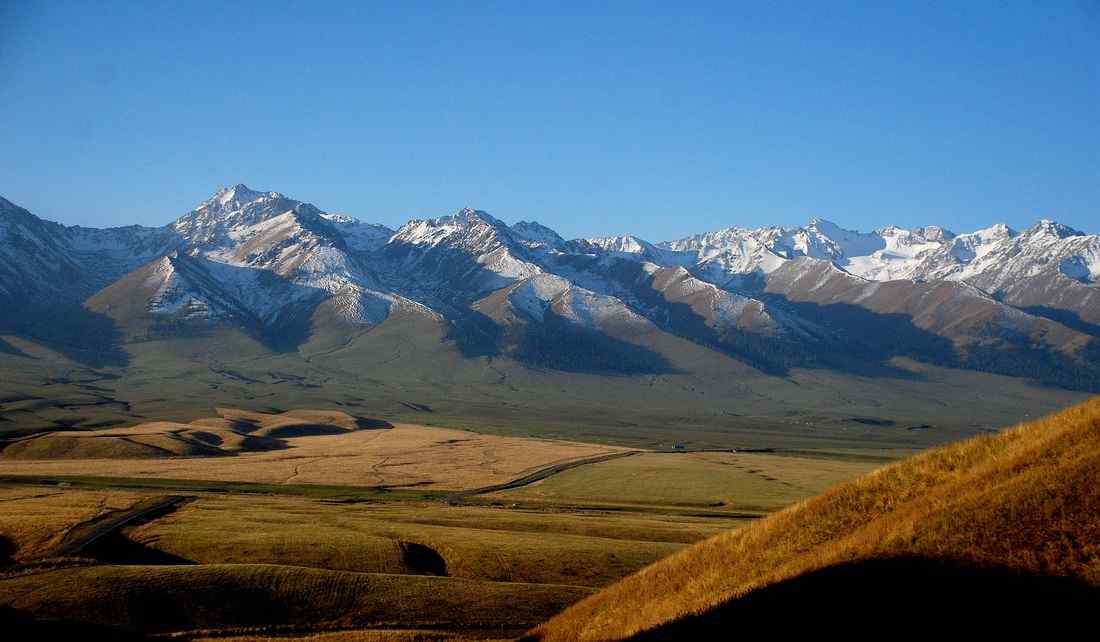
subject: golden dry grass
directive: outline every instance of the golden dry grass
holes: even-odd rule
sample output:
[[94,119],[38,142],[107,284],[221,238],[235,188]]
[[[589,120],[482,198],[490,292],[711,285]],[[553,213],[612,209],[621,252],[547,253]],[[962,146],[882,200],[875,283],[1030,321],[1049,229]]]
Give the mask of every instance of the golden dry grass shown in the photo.
[[[4,460],[4,474],[49,475],[80,475],[253,482],[363,486],[414,486],[429,489],[461,490],[502,483],[549,465],[623,450],[616,447],[565,441],[483,435],[466,431],[397,423],[390,429],[345,431],[329,434],[282,438],[287,447],[279,450],[241,452],[231,457],[172,457],[153,460],[106,458],[18,460]],[[221,429],[215,426],[198,427],[184,424],[189,428],[208,432]],[[257,431],[285,428],[287,424],[275,423]]]
[[283,438],[322,434],[343,433],[363,429],[380,423],[332,410],[295,410],[277,414],[262,413],[218,407],[219,417],[198,419],[189,423],[159,421],[147,422],[132,426],[89,430],[53,431],[19,439],[6,445],[0,453],[0,459],[14,460],[91,459],[125,459],[216,456],[251,451],[280,449],[286,446]]
[[762,588],[847,562],[912,556],[1007,568],[1027,573],[1071,577],[1093,586],[1100,586],[1100,397],[999,433],[943,447],[879,470],[744,528],[714,537],[655,564],[571,608],[532,631],[540,640],[619,640],[717,607]]
[[[209,441],[213,434],[203,431],[205,439],[192,437],[189,425],[158,422],[126,429],[115,429],[94,433],[79,431],[59,431],[19,440],[7,446],[0,454],[0,459],[6,460],[101,459],[143,459],[182,456],[219,456],[227,453]],[[224,439],[218,436],[217,440],[220,444]]]
[[90,491],[66,489],[26,488],[0,487],[0,536],[11,542],[15,549],[13,559],[20,561],[28,560],[46,552],[58,543],[71,527],[104,513],[128,507],[145,496],[141,494],[123,491]]

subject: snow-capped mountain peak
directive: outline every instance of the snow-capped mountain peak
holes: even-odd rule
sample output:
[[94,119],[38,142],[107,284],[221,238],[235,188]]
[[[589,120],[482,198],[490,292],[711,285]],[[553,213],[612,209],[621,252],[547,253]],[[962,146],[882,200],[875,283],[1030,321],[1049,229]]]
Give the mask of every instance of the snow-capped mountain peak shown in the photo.
[[956,234],[951,231],[939,226],[932,225],[920,228],[915,231],[924,238],[933,241],[945,242],[955,238]]
[[176,232],[192,245],[214,245],[228,243],[238,232],[289,214],[305,224],[320,222],[325,222],[322,211],[312,205],[288,198],[277,192],[257,192],[241,184],[228,188],[224,188],[190,212],[177,219],[174,225]]
[[429,219],[413,219],[401,226],[394,235],[394,240],[413,245],[436,245],[460,236],[467,238],[478,235],[495,236],[503,232],[507,234],[508,228],[501,222],[484,211],[468,208],[464,208],[452,215]]
[[466,220],[477,219],[492,221],[497,223],[497,219],[496,219],[484,211],[468,207],[463,207],[454,216],[460,219]]
[[342,214],[322,213],[321,218],[336,228],[350,249],[362,252],[371,252],[381,249],[394,236],[395,231],[383,225],[363,222],[356,218]]
[[1041,219],[1038,223],[1024,231],[1023,234],[1031,236],[1042,236],[1060,239],[1076,236],[1085,236],[1085,234],[1068,226],[1058,223],[1050,219]]
[[453,297],[458,290],[483,293],[540,273],[542,269],[530,260],[529,250],[509,227],[484,211],[464,207],[455,214],[438,218],[412,220],[400,227],[385,246],[384,254],[398,265],[393,269],[408,281],[408,287],[421,291],[428,289],[438,291],[446,282],[447,298]]
[[263,192],[254,190],[243,184],[239,183],[232,186],[221,188],[213,195],[198,205],[194,211],[204,211],[213,214],[229,213],[238,211],[250,204],[263,200],[269,201],[283,199],[283,195],[277,192]]
[[587,242],[607,252],[619,254],[632,254],[646,256],[656,253],[657,249],[654,245],[638,237],[630,235],[598,237],[586,239]]
[[[455,337],[484,322],[484,316],[498,323],[548,324],[537,333],[571,326],[583,352],[598,349],[587,332],[603,332],[629,342],[641,333],[673,331],[710,345],[751,334],[793,341],[834,341],[832,331],[787,302],[863,306],[875,313],[910,314],[943,330],[977,312],[1006,327],[1035,329],[1044,309],[1078,315],[1083,323],[1100,326],[1100,238],[1045,219],[1019,233],[1002,224],[958,235],[938,226],[907,228],[888,226],[869,232],[852,231],[818,217],[799,227],[728,228],[657,244],[632,235],[566,241],[546,225],[524,220],[509,226],[484,211],[467,207],[443,217],[408,221],[396,231],[343,214],[327,213],[308,203],[238,184],[220,190],[172,224],[159,228],[80,229],[47,222],[0,198],[0,299],[95,301],[94,310],[111,315],[158,315],[244,324],[278,333],[295,324],[308,326],[314,310],[324,306],[324,320],[340,319],[353,326],[382,323],[396,305],[454,323]],[[1073,324],[1047,330],[1069,337]],[[736,349],[757,350],[753,340]],[[926,306],[939,306],[925,318]]]
[[846,257],[868,255],[885,248],[885,244],[881,236],[875,233],[863,233],[845,229],[825,219],[816,218],[811,220],[807,227],[794,233],[795,247],[802,255],[814,258],[826,258],[836,260]]
[[560,248],[566,241],[553,230],[535,221],[521,221],[514,224],[510,228],[523,244],[533,248],[542,247],[550,249]]
[[[1013,275],[1006,275],[996,281],[1040,273],[1048,262],[1043,255],[1052,251],[1062,257],[1063,273],[1076,279],[1095,280],[1091,260],[1086,239],[1098,239],[1050,220],[1043,220],[1020,234],[1002,223],[959,236],[937,225],[911,229],[890,226],[868,233],[847,230],[822,218],[813,218],[805,227],[785,228],[772,226],[755,229],[731,228],[659,244],[659,248],[694,255],[695,272],[718,282],[752,273],[768,274],[786,261],[803,256],[828,261],[854,275],[877,281],[905,279],[919,281],[941,279],[966,280],[1010,264]],[[678,255],[664,264],[682,264],[683,255]]]
[[1007,225],[1003,223],[998,223],[989,227],[978,230],[972,234],[980,238],[986,242],[997,241],[1016,236],[1018,232]]
[[356,218],[348,215],[336,213],[330,213],[326,212],[321,214],[322,218],[330,222],[337,224],[349,224],[353,225],[362,223]]

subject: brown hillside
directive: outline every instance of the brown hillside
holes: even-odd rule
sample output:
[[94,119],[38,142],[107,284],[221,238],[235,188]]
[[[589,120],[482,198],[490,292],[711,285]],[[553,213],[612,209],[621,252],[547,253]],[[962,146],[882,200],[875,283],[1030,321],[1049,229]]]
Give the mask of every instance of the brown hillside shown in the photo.
[[893,627],[945,630],[949,622],[965,622],[969,629],[1018,630],[1024,626],[1051,629],[1100,610],[1100,397],[1003,432],[940,448],[879,470],[742,529],[719,535],[651,566],[563,612],[532,632],[532,640],[725,639],[737,631],[766,628],[776,633],[790,628],[861,632],[890,621]]

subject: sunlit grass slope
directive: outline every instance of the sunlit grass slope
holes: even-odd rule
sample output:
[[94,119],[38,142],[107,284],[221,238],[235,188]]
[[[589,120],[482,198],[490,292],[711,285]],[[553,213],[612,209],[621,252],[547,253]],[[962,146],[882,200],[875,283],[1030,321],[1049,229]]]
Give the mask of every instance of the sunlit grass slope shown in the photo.
[[967,617],[971,624],[1006,629],[1040,621],[1050,626],[1097,608],[1100,583],[1100,397],[999,433],[943,447],[881,469],[748,526],[712,538],[654,564],[564,611],[531,633],[540,641],[725,638],[735,631],[767,624],[774,632],[797,623],[853,631],[874,619],[921,627]]

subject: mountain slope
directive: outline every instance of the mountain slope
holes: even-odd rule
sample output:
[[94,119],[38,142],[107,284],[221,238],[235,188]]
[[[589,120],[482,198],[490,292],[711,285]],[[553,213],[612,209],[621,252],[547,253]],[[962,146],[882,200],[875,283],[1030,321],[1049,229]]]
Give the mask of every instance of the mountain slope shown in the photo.
[[1088,235],[1046,219],[1020,233],[1001,223],[969,234],[958,234],[933,226],[910,230],[890,226],[870,233],[854,232],[815,218],[808,226],[796,228],[767,227],[754,230],[731,228],[657,245],[677,254],[667,265],[692,263],[688,269],[724,287],[747,288],[761,287],[765,277],[795,259],[814,258],[827,261],[848,274],[870,281],[916,283],[942,281],[966,282],[1001,302],[1037,316],[1045,317],[1094,337],[1100,337],[1100,236]]
[[[434,420],[509,432],[524,426],[541,435],[575,436],[579,427],[618,443],[658,448],[681,440],[699,447],[800,447],[824,441],[845,448],[916,448],[968,436],[1038,409],[1049,409],[1082,399],[1077,390],[1096,386],[1087,322],[1059,316],[1055,305],[1070,305],[1098,287],[1060,273],[1022,310],[975,286],[942,279],[880,282],[854,276],[836,262],[873,244],[866,234],[837,232],[822,221],[801,232],[776,227],[706,234],[682,247],[625,239],[613,242],[568,241],[538,223],[505,224],[477,209],[408,223],[395,231],[332,213],[280,194],[237,185],[223,189],[166,227],[95,230],[54,225],[8,203],[0,213],[0,306],[0,432],[24,435],[44,430],[91,429],[155,417],[180,421],[208,415],[214,405],[244,405],[255,410],[334,406],[422,421],[429,412]],[[968,240],[975,256],[1000,243],[996,230]],[[1012,373],[1015,380],[960,368]],[[1083,243],[1070,235],[1053,243]],[[1067,389],[1034,386],[1036,380]]]
[[1091,361],[1095,348],[1092,336],[1062,324],[1004,304],[977,287],[963,281],[870,281],[853,275],[826,261],[802,258],[789,261],[766,276],[764,292],[777,296],[840,335],[833,348],[885,359],[900,354],[935,363],[1018,376],[1022,374],[1056,384],[1095,390],[1100,384],[1100,373]]
[[539,273],[500,290],[470,306],[503,328],[496,341],[500,354],[537,367],[550,367],[558,370],[612,373],[659,373],[673,371],[669,361],[652,347],[652,338],[661,332],[650,320],[636,312],[618,298],[586,289],[555,275]]
[[[655,564],[571,608],[533,631],[532,640],[727,639],[737,631],[767,627],[774,631],[798,627],[870,633],[872,625],[905,621],[909,627],[944,629],[958,616],[985,630],[1011,630],[1020,624],[1004,615],[1016,608],[1035,609],[1049,632],[1094,612],[1100,601],[1100,397],[1012,429],[934,450],[882,469],[749,526],[715,537]],[[840,622],[819,619],[839,616],[844,608],[855,611]],[[796,620],[783,620],[783,613],[797,616]]]
[[661,244],[628,235],[567,241],[545,225],[525,221],[509,226],[485,212],[467,208],[450,216],[410,221],[396,230],[325,212],[309,203],[238,184],[222,189],[168,226],[91,229],[51,224],[6,201],[0,201],[0,301],[10,313],[0,320],[0,330],[37,341],[86,362],[126,364],[126,345],[155,338],[212,336],[215,328],[240,331],[283,353],[296,354],[307,344],[337,347],[380,325],[398,310],[430,318],[466,359],[509,359],[531,369],[642,375],[670,374],[690,341],[716,362],[732,358],[767,375],[787,377],[797,368],[891,377],[913,376],[891,362],[899,357],[950,367],[988,371],[1078,390],[1100,390],[1100,240],[1046,220],[1020,234],[1002,225],[960,236],[936,227],[855,232],[816,218],[804,227],[730,228]]
[[69,227],[40,219],[26,210],[0,197],[0,297],[12,300],[46,297],[68,300],[77,300],[112,282],[134,268],[171,250],[178,241],[167,228],[147,228],[138,226],[104,229]]
[[385,258],[392,262],[391,278],[412,292],[450,302],[478,296],[539,273],[541,269],[529,260],[526,249],[506,225],[484,212],[466,208],[454,215],[433,219],[411,221],[402,226],[388,242],[383,250]]
[[310,204],[288,198],[276,192],[259,193],[238,185],[223,190],[175,223],[174,228],[186,244],[190,255],[204,257],[215,278],[247,312],[265,323],[275,324],[302,309],[311,310],[321,301],[335,296],[345,301],[341,307],[348,323],[376,323],[385,318],[391,305],[399,298],[381,291],[376,275],[355,253],[378,246],[379,240],[388,230],[365,226],[345,218],[329,216]]

